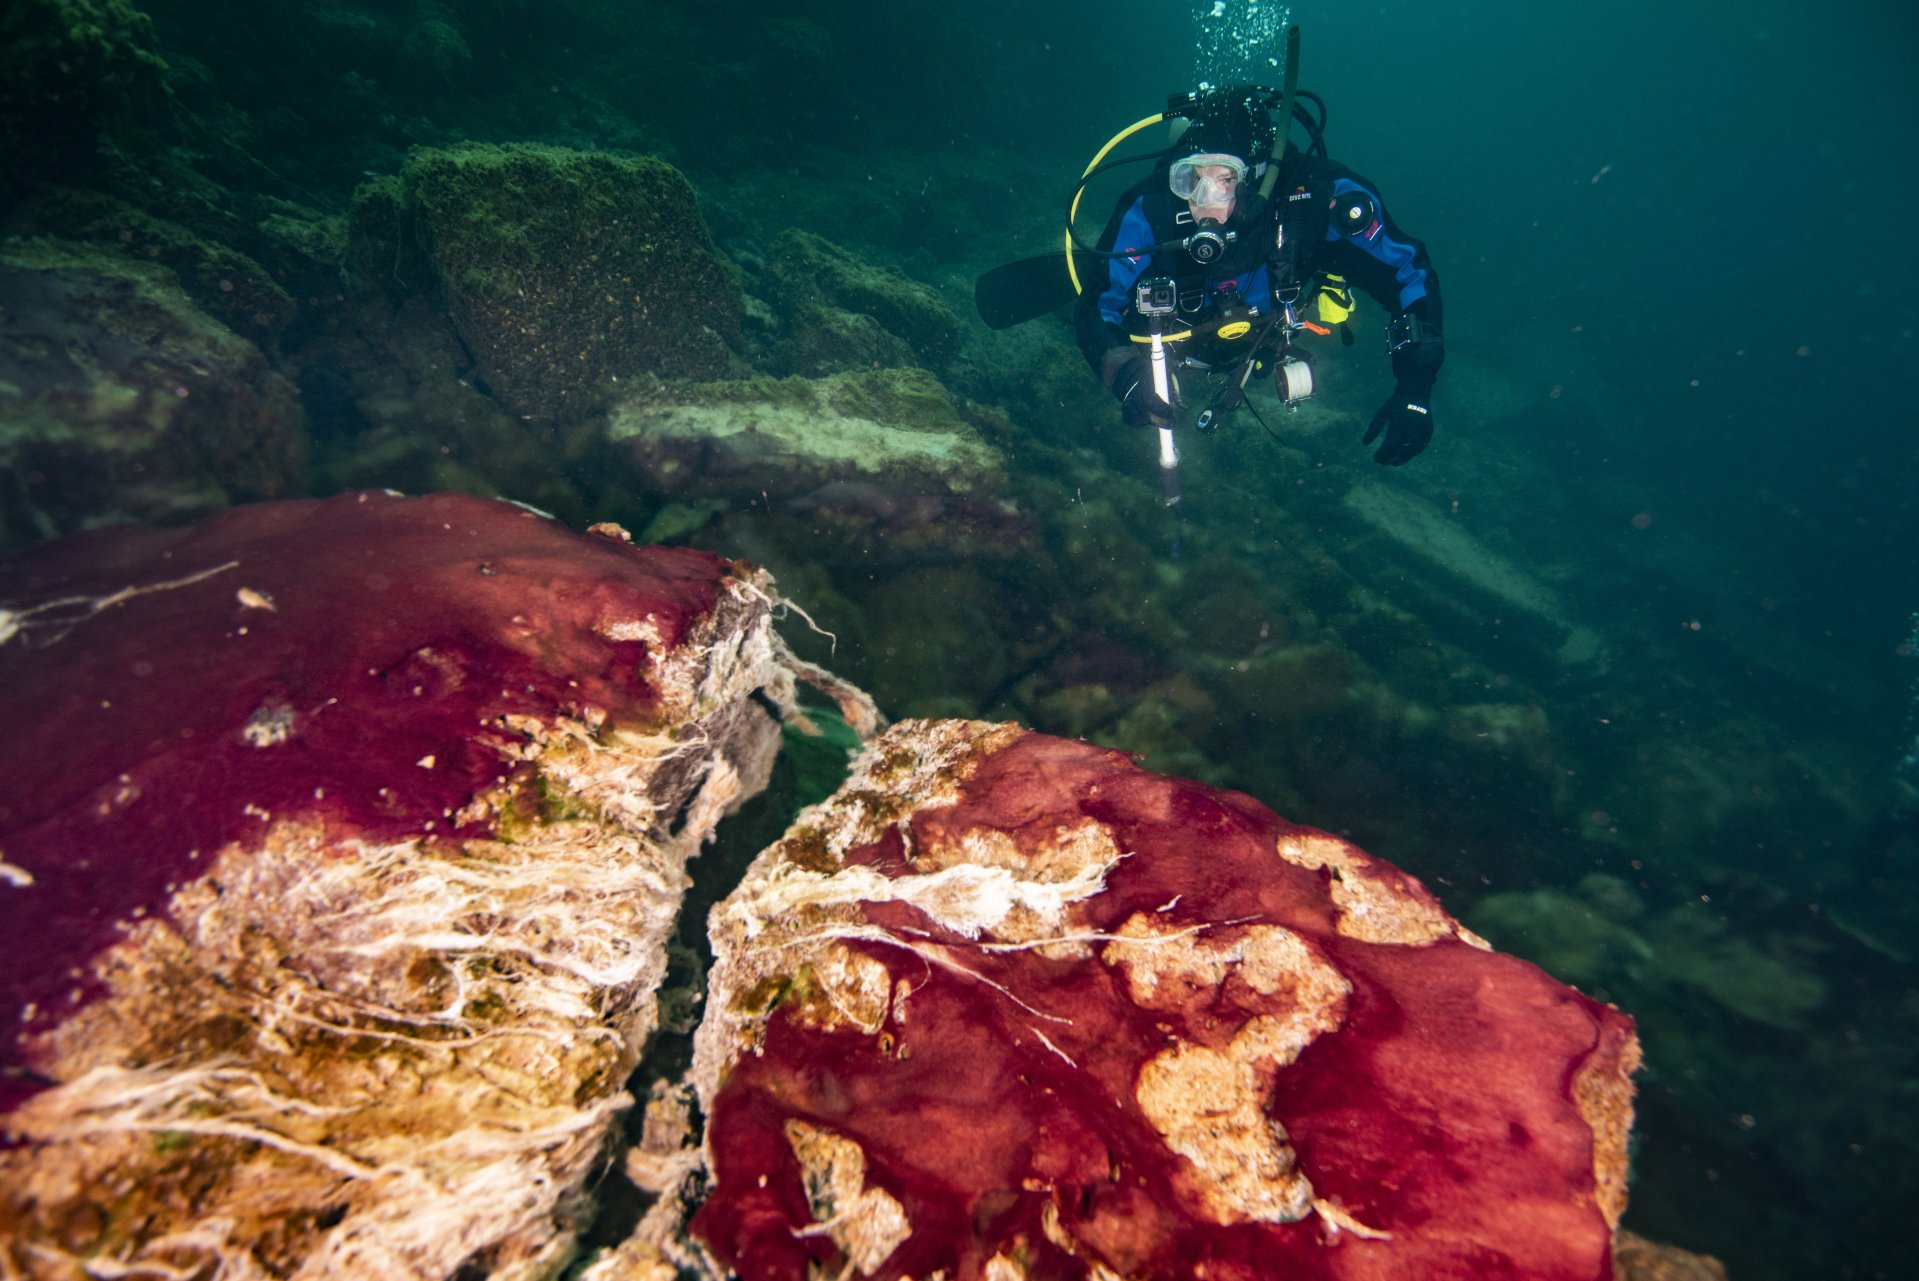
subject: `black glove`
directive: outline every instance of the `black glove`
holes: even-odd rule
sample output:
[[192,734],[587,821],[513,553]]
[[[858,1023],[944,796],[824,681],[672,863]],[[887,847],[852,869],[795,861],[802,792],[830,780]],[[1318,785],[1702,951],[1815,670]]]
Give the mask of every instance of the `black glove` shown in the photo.
[[1373,456],[1377,463],[1394,466],[1406,463],[1423,451],[1432,436],[1433,426],[1427,397],[1414,395],[1406,388],[1398,387],[1394,394],[1375,414],[1362,440],[1362,445],[1370,445],[1384,431],[1385,439]]
[[1393,466],[1405,464],[1424,450],[1434,433],[1429,400],[1445,353],[1439,331],[1425,322],[1417,302],[1414,310],[1397,318],[1388,328],[1388,344],[1397,385],[1393,394],[1375,414],[1361,442],[1368,446],[1384,432],[1385,439],[1373,456],[1377,463]]
[[1162,426],[1170,424],[1174,416],[1173,406],[1161,399],[1155,390],[1150,356],[1146,352],[1113,347],[1102,359],[1102,377],[1105,384],[1121,403],[1123,420],[1130,426]]

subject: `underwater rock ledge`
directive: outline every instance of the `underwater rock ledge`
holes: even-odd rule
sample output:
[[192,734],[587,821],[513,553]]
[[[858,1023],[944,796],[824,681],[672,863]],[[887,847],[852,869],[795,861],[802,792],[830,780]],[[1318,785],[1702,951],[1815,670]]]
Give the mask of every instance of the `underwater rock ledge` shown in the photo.
[[1532,1278],[1605,1281],[1625,1191],[1636,1039],[1631,1020],[1470,935],[1415,879],[1328,834],[1287,823],[1249,797],[1143,771],[1125,754],[996,723],[908,720],[873,742],[839,793],[804,813],[709,918],[716,955],[693,1073],[707,1116],[711,1189],[690,1226],[725,1266],[749,1281],[832,1275],[971,1278],[1114,1277]]
[[11,942],[0,986],[6,1069],[0,1104],[0,1269],[10,1276],[133,1274],[314,1277],[542,1276],[567,1261],[635,1061],[656,1020],[654,999],[690,856],[724,813],[764,785],[780,730],[765,704],[792,709],[796,669],[771,629],[770,578],[701,551],[633,547],[615,526],[577,534],[511,503],[364,493],[236,508],[188,529],[118,529],[66,540],[0,561],[0,779],[0,934]]
[[631,462],[649,489],[683,499],[716,500],[735,510],[761,509],[766,517],[794,523],[792,537],[815,560],[962,559],[1026,555],[1036,547],[1035,521],[1007,497],[1007,460],[963,414],[958,402],[931,373],[913,367],[844,372],[825,377],[652,384],[615,402],[606,422],[606,439]]

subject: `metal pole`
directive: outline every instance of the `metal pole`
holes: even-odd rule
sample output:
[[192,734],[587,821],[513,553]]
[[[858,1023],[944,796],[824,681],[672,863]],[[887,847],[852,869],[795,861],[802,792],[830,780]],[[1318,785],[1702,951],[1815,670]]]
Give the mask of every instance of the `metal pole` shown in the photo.
[[[1180,500],[1177,468],[1179,460],[1172,425],[1169,423],[1159,428],[1159,460],[1161,471],[1163,500],[1168,507],[1176,505]],[[1151,334],[1151,360],[1155,390],[1162,402],[1171,405],[1172,397],[1164,343],[1156,319]]]

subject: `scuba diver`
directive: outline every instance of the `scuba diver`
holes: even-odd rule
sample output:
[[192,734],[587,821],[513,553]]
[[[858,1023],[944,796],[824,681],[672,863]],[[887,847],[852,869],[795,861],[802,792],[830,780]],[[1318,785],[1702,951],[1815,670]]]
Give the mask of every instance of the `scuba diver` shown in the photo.
[[[1198,91],[1172,98],[1163,117],[1180,120],[1171,147],[1156,158],[1150,174],[1123,193],[1093,253],[1101,263],[1080,291],[1074,320],[1081,349],[1132,425],[1169,427],[1183,401],[1180,371],[1218,383],[1195,426],[1208,431],[1242,403],[1250,377],[1270,369],[1281,402],[1296,404],[1314,391],[1311,358],[1296,340],[1299,331],[1332,332],[1307,314],[1334,325],[1350,345],[1351,285],[1373,297],[1391,315],[1386,341],[1397,386],[1369,423],[1362,444],[1384,437],[1373,457],[1383,465],[1402,465],[1426,448],[1433,431],[1430,398],[1444,354],[1438,280],[1424,245],[1394,225],[1374,184],[1324,155],[1324,109],[1315,95],[1242,86]],[[1311,140],[1303,151],[1274,122],[1274,106],[1303,121]],[[1171,377],[1155,375],[1150,347],[1171,350]],[[1320,106],[1318,118],[1293,99],[1307,99]]]

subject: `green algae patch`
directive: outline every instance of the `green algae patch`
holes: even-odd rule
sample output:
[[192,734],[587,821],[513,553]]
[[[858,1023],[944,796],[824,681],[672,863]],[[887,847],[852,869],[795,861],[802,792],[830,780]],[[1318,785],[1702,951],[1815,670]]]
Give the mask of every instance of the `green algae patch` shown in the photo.
[[[624,395],[599,425],[608,451],[625,455],[642,485],[685,505],[710,501],[720,513],[751,513],[755,524],[774,526],[824,560],[857,557],[869,565],[877,552],[892,560],[913,561],[1014,557],[1036,548],[1034,521],[1012,498],[1005,457],[966,416],[963,405],[929,372],[915,366],[844,372],[821,378],[754,378],[701,383],[647,380]],[[724,516],[700,536],[728,546],[745,536]]]
[[608,438],[630,451],[643,469],[682,494],[793,494],[836,481],[883,479],[889,488],[908,493],[963,493],[1004,486],[1004,461],[959,414],[950,395],[932,374],[915,368],[841,373],[822,379],[787,378],[656,386],[617,405],[608,419]]

